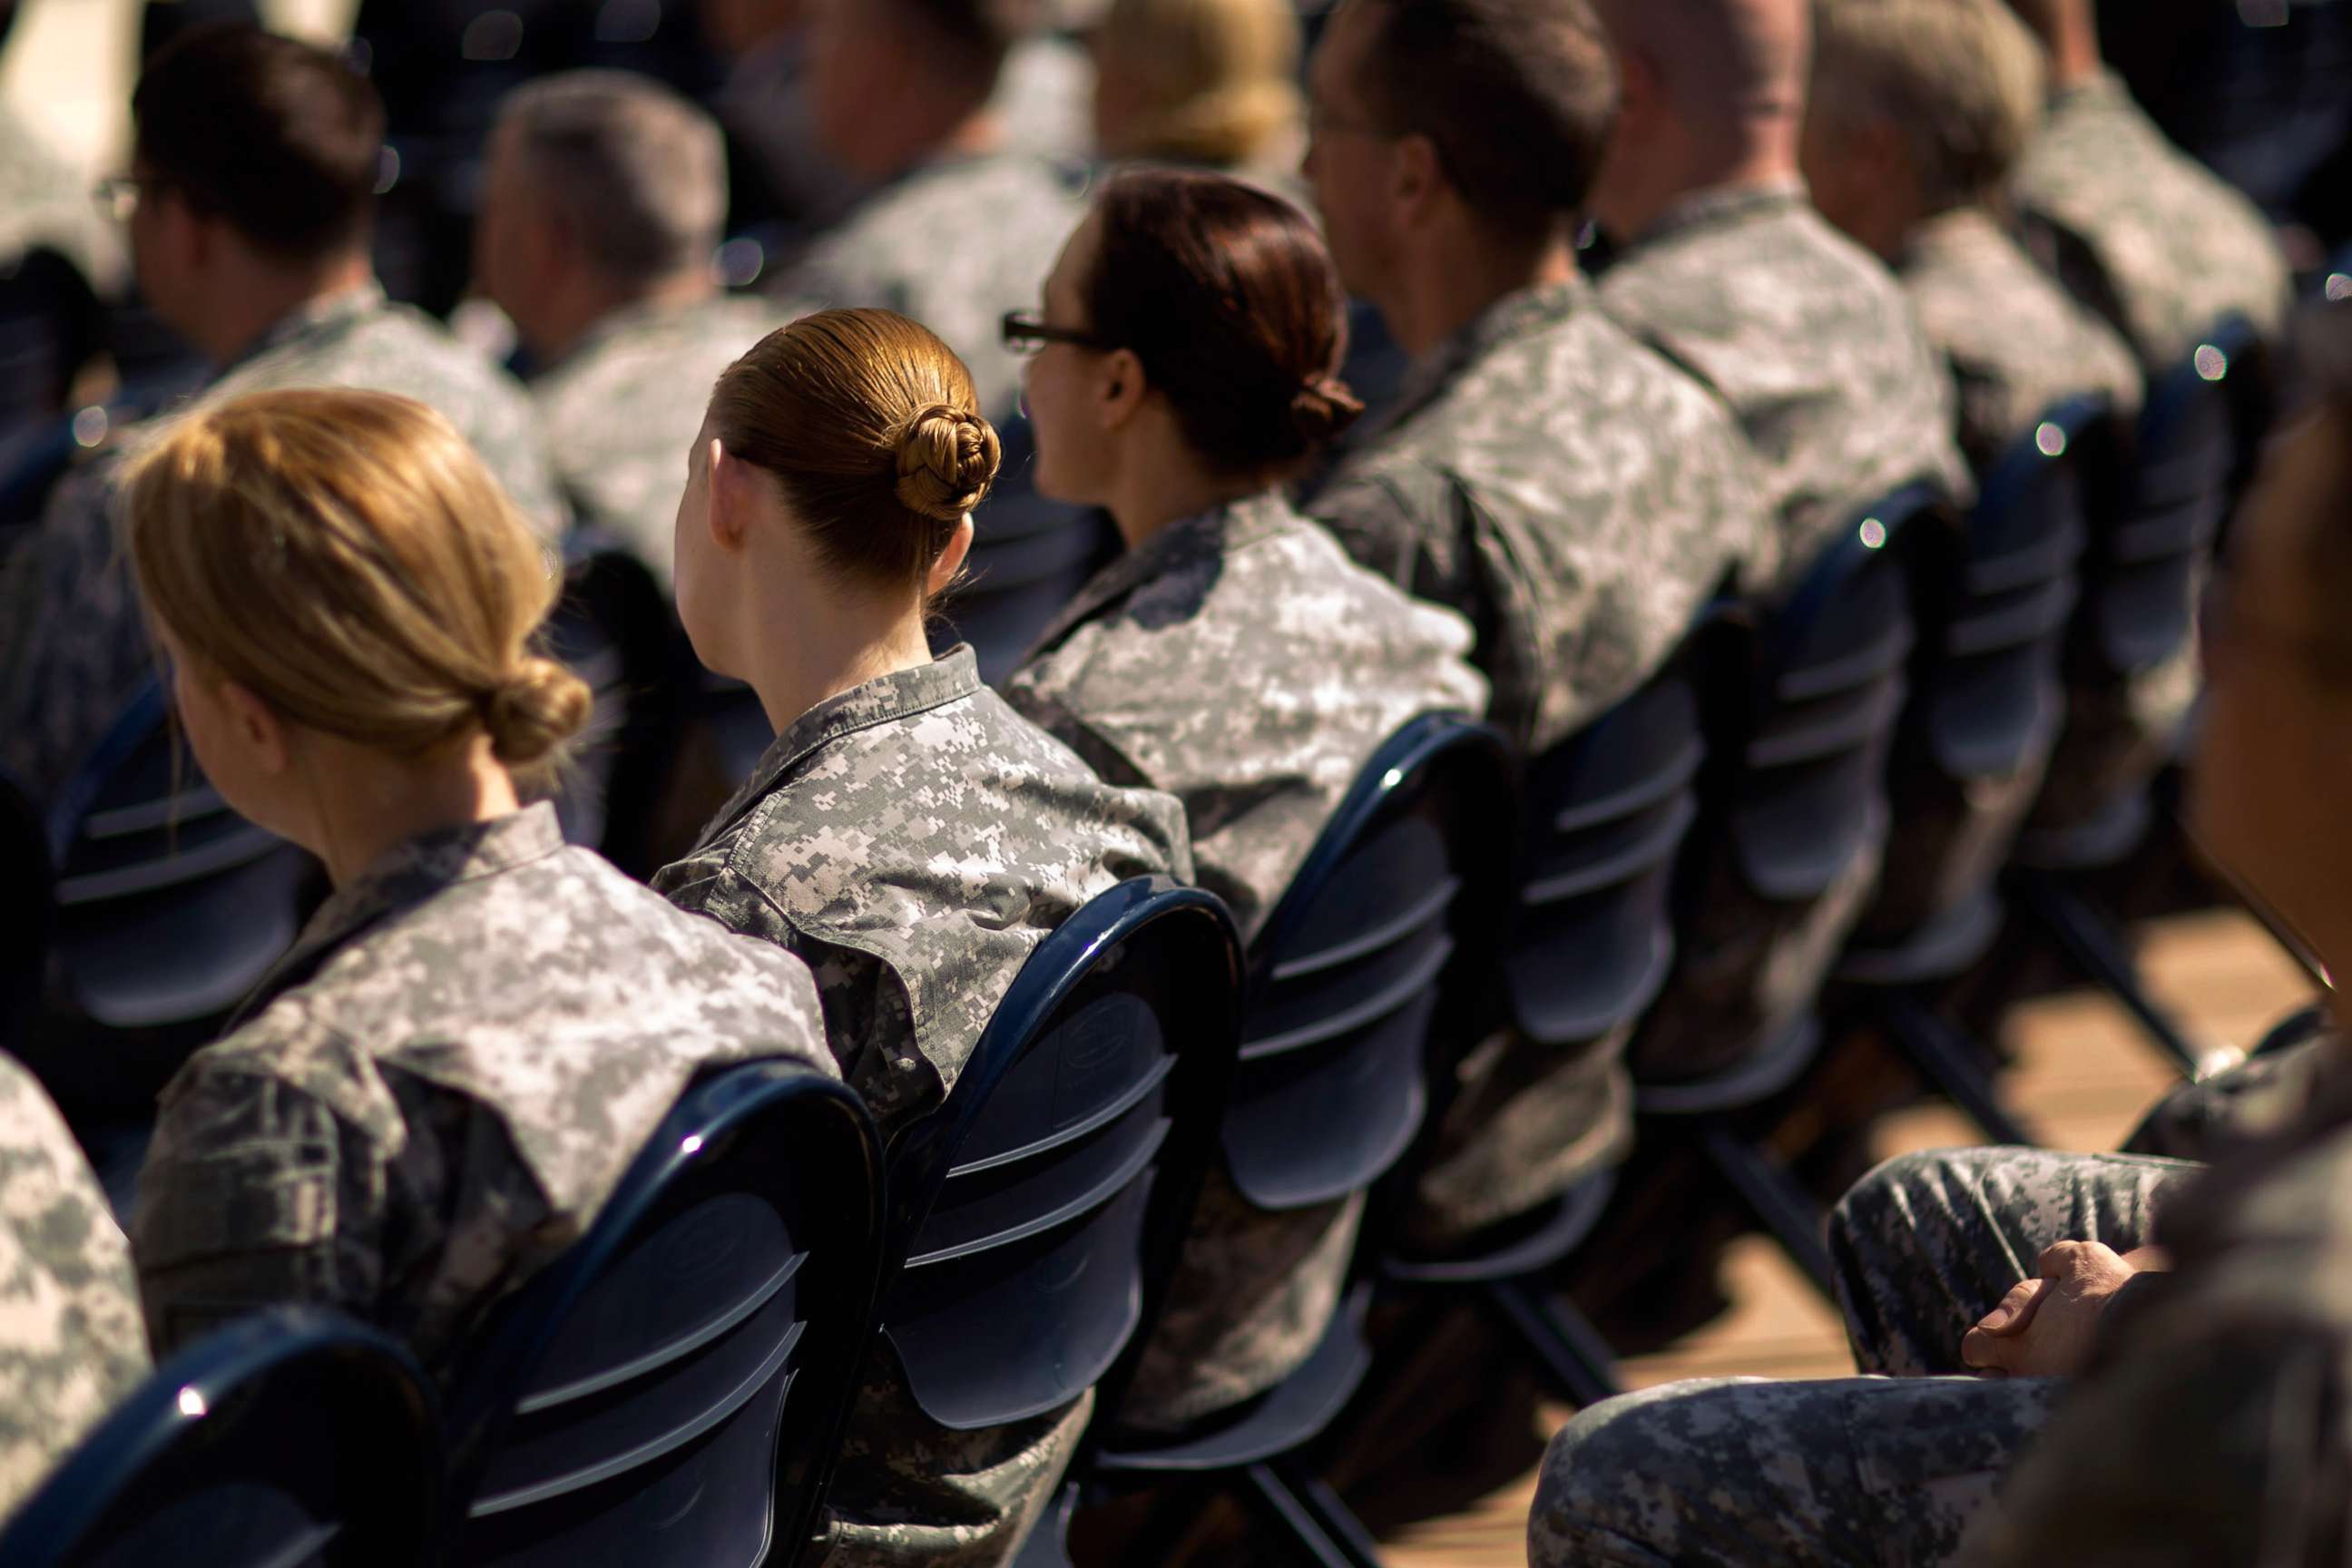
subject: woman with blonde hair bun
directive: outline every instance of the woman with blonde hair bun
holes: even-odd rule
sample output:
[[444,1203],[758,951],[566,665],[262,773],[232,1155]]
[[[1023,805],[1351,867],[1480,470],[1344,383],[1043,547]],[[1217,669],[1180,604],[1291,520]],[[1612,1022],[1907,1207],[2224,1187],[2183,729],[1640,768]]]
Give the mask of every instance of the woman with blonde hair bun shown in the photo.
[[806,966],[687,917],[586,850],[564,846],[551,805],[520,805],[516,774],[542,770],[588,715],[587,689],[531,646],[558,589],[541,543],[465,439],[431,408],[385,393],[320,389],[255,394],[185,417],[130,459],[122,494],[123,541],[196,760],[230,805],[319,855],[336,890],[216,1042],[195,1054],[165,1090],[131,1228],[144,1307],[159,1356],[232,1314],[287,1301],[329,1304],[406,1336],[427,1365],[445,1376],[482,1310],[583,1232],[645,1140],[697,1073],[721,1062],[795,1055],[831,1073]]
[[1303,142],[1303,97],[1297,85],[1302,31],[1293,0],[1113,0],[1092,38],[1097,71],[1095,121],[1097,150],[1104,158],[1201,165],[1288,187],[1295,185]]
[[[830,1047],[888,1137],[942,1101],[1014,977],[1042,939],[1088,900],[1132,876],[1192,872],[1181,806],[1165,794],[1111,786],[982,685],[968,645],[934,658],[926,641],[925,607],[959,573],[1000,456],[964,364],[927,328],[885,310],[831,310],[804,318],[765,337],[720,376],[692,451],[677,519],[677,605],[698,656],[712,670],[750,683],[779,734],[746,784],[656,886],[682,906],[800,955],[816,971]],[[1008,1561],[1056,1482],[1083,1429],[1093,1395],[1006,1427],[950,1432],[921,1414],[886,1351],[876,1353],[833,1487],[829,1566],[940,1562],[969,1568]]]

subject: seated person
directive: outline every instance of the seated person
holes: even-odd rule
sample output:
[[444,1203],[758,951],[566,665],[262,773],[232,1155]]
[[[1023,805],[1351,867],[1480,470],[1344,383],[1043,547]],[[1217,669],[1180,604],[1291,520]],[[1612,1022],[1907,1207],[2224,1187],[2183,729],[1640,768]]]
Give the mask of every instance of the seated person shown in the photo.
[[688,917],[587,850],[564,845],[551,805],[520,805],[520,788],[586,720],[591,697],[578,679],[529,649],[558,591],[538,538],[452,424],[421,404],[383,393],[307,388],[207,403],[134,458],[123,478],[125,549],[171,674],[173,707],[206,778],[239,813],[318,855],[336,889],[215,1042],[195,1053],[164,1090],[131,1227],[148,1324],[159,1355],[256,1307],[308,1302],[338,1308],[407,1340],[427,1369],[446,1379],[486,1309],[582,1235],[646,1140],[698,1074],[719,1065],[782,1055],[833,1073],[806,966]]
[[2168,142],[2101,60],[2095,0],[2009,0],[2047,51],[2050,100],[2047,112],[2014,173],[2011,193],[2025,221],[2031,248],[2073,294],[2126,337],[2150,379],[2183,364],[2217,320],[2242,314],[2264,339],[2276,340],[2291,299],[2290,270],[2267,221],[2252,202]]
[[1112,0],[1092,38],[1097,75],[1093,114],[1097,151],[1105,160],[1170,162],[1221,170],[1285,192],[1297,183],[1297,163],[1303,148],[1303,103],[1297,84],[1302,30],[1293,0]]
[[[506,492],[545,536],[560,534],[565,521],[527,396],[517,384],[416,311],[389,303],[373,278],[369,227],[385,121],[375,89],[331,52],[249,28],[222,24],[192,29],[157,55],[135,91],[130,237],[139,285],[157,314],[220,368],[197,403],[204,407],[259,389],[303,385],[356,385],[412,396],[443,412],[486,461]],[[116,459],[137,437],[121,434],[56,487],[44,517],[0,562],[0,766],[16,773],[37,800],[52,797],[149,675],[152,660],[114,542],[110,515]]]
[[[1530,1528],[1531,1564],[1931,1563],[1954,1561],[1975,1521],[1981,1563],[2218,1563],[2330,1561],[2349,1505],[2336,1384],[2351,1326],[2335,1273],[2351,1107],[2339,1067],[2295,1123],[2205,1168],[2185,1161],[2014,1149],[1963,1150],[1901,1158],[1864,1179],[1834,1212],[1830,1240],[1859,1366],[1894,1378],[1780,1384],[1736,1380],[1672,1385],[1597,1405],[1569,1423],[1548,1452]],[[2345,677],[2352,660],[2333,609],[2352,575],[2352,318],[2338,316],[2312,333],[2326,400],[2276,444],[2235,529],[2234,559],[2212,627],[2210,681],[2191,783],[2197,837],[2309,938],[2329,966],[2352,959],[2352,826],[2339,806],[2352,767]],[[1979,1521],[2012,1462],[2043,1426],[1997,1516]],[[2330,1048],[2345,1060],[2340,1012]]]
[[1926,479],[1964,497],[1971,483],[1953,440],[1950,385],[1886,267],[1831,229],[1808,202],[1797,159],[1807,82],[1809,0],[1599,0],[1596,8],[1613,43],[1622,89],[1620,113],[1592,190],[1591,214],[1620,247],[1598,283],[1604,310],[1711,386],[1733,410],[1764,464],[1764,499],[1779,522],[1782,585],[1800,579],[1826,542],[1874,500],[1908,483]]
[[[1109,782],[1167,790],[1185,805],[1197,881],[1226,900],[1246,942],[1255,937],[1374,751],[1408,720],[1433,710],[1483,710],[1486,683],[1465,661],[1471,632],[1457,615],[1416,601],[1352,562],[1327,532],[1290,510],[1280,486],[1357,412],[1336,374],[1345,344],[1344,296],[1309,219],[1278,198],[1223,175],[1153,170],[1117,177],[1062,251],[1034,322],[1025,403],[1038,429],[1039,487],[1048,497],[1108,508],[1129,548],[1055,620],[1004,689],[1009,703],[1066,742]],[[1173,1427],[1263,1391],[1296,1369],[1328,1327],[1353,1249],[1360,1197],[1277,1215],[1253,1207],[1220,1166],[1213,1170],[1170,1303],[1121,1415],[1129,1424]]]
[[[936,336],[905,317],[871,310],[819,311],[765,337],[721,376],[693,447],[678,521],[677,603],[702,663],[751,684],[778,734],[751,778],[655,886],[683,908],[801,956],[817,973],[830,1048],[888,1138],[943,1102],[1013,978],[1045,936],[1091,898],[1137,875],[1191,876],[1181,805],[1163,794],[1103,784],[1082,761],[982,685],[970,647],[931,658],[924,613],[961,565],[1000,453],[965,368]],[[832,1489],[831,1564],[1008,1561],[1055,1487],[1090,1412],[1093,1394],[1009,1427],[949,1432],[922,1415],[887,1349],[877,1348]]]
[[678,452],[693,437],[708,391],[721,371],[789,313],[760,297],[721,293],[712,267],[728,195],[720,137],[710,117],[656,81],[618,71],[580,71],[536,79],[508,95],[491,136],[476,237],[477,286],[513,321],[533,372],[530,389],[556,471],[581,523],[607,532],[642,559],[665,586],[670,579]]
[[0,1053],[0,1279],[6,1281],[6,1307],[0,1313],[0,1524],[33,1493],[89,1429],[138,1386],[149,1370],[148,1347],[128,1243],[79,1146],[35,1077],[14,1058]]
[[2072,396],[2099,395],[2121,419],[2136,415],[2142,393],[2137,363],[2124,342],[2042,274],[2006,231],[2002,185],[2042,117],[2042,75],[2039,47],[2000,0],[1816,0],[1811,89],[1801,146],[1803,174],[1822,216],[1895,269],[1931,346],[1948,365],[1958,392],[1958,431],[1962,450],[1979,473],[2035,428],[2046,410]]

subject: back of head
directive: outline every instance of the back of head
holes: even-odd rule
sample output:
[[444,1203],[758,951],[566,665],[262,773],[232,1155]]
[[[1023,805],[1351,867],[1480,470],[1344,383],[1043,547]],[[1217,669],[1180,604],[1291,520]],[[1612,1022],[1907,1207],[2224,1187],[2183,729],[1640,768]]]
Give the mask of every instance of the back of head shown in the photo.
[[1829,139],[1872,121],[1895,127],[1920,179],[1919,197],[1930,214],[1993,196],[2023,151],[2041,116],[2044,84],[2043,58],[2033,38],[2000,0],[1816,0],[1811,112]]
[[136,161],[197,212],[224,219],[257,249],[289,262],[311,261],[366,240],[382,154],[385,111],[374,88],[334,54],[302,42],[231,23],[194,28],[157,54],[143,71],[132,99]]
[[1468,207],[1491,227],[1517,240],[1538,240],[1582,205],[1613,125],[1617,82],[1608,47],[1584,0],[1349,0],[1369,12],[1372,25],[1359,79],[1370,113],[1387,135],[1421,135],[1433,146],[1445,176]]
[[999,460],[999,437],[981,414],[969,370],[935,334],[905,316],[879,309],[817,311],[769,334],[722,374],[711,396],[708,426],[728,452],[773,477],[791,512],[828,570],[845,582],[886,592],[918,592],[934,563],[993,482]]
[[1793,128],[1801,116],[1809,66],[1810,40],[1808,0],[1598,0],[1601,16],[1621,52],[1639,54],[1656,79],[1656,86],[1676,119],[1693,130],[1738,133],[1760,125],[1782,124]]
[[255,694],[290,722],[399,756],[415,756],[478,730],[510,767],[543,762],[587,719],[588,689],[561,666],[530,652],[531,640],[554,601],[558,585],[541,542],[464,438],[434,409],[390,394],[343,389],[305,389],[253,394],[180,419],[129,461],[121,504],[125,543],[144,604],[185,653]]
[[595,268],[619,283],[646,283],[708,265],[721,237],[729,200],[723,140],[716,120],[669,88],[648,78],[615,70],[579,70],[540,79],[514,89],[501,104],[496,133],[506,154],[520,160],[518,174],[576,235]]
[[1240,475],[1286,468],[1313,455],[1350,424],[1363,406],[1336,377],[1347,346],[1345,293],[1312,221],[1290,204],[1243,182],[1221,175],[1177,171],[1138,171],[1114,180],[1098,201],[1100,244],[1085,287],[1089,330],[1099,342],[1133,352],[1153,388],[1170,402],[1187,443],[1213,468]]
[[1112,157],[1150,157],[1229,166],[1256,159],[1300,121],[1301,95],[1297,85],[1302,31],[1293,0],[1114,0],[1095,37],[1106,90],[1114,80],[1133,96],[1118,144],[1101,149]]

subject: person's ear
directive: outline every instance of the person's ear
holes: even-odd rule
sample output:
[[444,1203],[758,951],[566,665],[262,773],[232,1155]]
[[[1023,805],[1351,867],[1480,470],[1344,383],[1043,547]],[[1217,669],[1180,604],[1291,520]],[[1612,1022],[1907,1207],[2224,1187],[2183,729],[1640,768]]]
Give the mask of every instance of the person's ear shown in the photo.
[[1638,131],[1646,123],[1658,101],[1660,77],[1655,64],[1646,52],[1639,49],[1616,50],[1618,69],[1618,103],[1614,121],[1619,132],[1630,124]]
[[1445,184],[1442,163],[1435,145],[1428,137],[1415,133],[1399,138],[1393,144],[1391,159],[1390,190],[1392,202],[1406,226],[1417,226],[1433,214]]
[[727,452],[720,439],[713,436],[709,441],[707,453],[709,501],[706,521],[714,543],[724,555],[740,555],[747,548],[749,529],[754,515],[758,479],[750,464]]
[[251,766],[267,776],[282,776],[291,765],[291,737],[284,721],[262,698],[236,681],[223,679],[215,691],[229,736],[243,749]]
[[927,574],[925,584],[926,598],[941,595],[955,579],[969,556],[976,528],[968,513],[960,521]]
[[1102,354],[1097,377],[1099,411],[1103,428],[1110,432],[1125,427],[1140,408],[1150,387],[1139,357],[1131,350],[1119,349]]

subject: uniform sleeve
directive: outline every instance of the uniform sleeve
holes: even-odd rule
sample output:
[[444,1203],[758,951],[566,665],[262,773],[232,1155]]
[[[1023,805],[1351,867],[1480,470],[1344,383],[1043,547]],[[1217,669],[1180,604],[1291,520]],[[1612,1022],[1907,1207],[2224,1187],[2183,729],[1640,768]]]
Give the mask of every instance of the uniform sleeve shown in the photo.
[[1421,572],[1412,510],[1394,484],[1377,475],[1343,473],[1310,503],[1308,514],[1326,527],[1360,564],[1410,592]]
[[381,1226],[385,1180],[382,1152],[314,1098],[283,1079],[243,1067],[211,1068],[199,1061],[167,1093],[149,1155],[141,1173],[131,1237],[150,1335],[159,1358],[236,1317],[270,1305],[307,1303],[340,1307],[369,1318],[382,1285]]
[[1103,782],[1122,787],[1138,788],[1160,787],[1128,757],[1114,741],[1069,707],[1058,695],[1045,690],[1034,678],[1034,667],[1017,672],[1006,681],[1002,693],[1011,707],[1078,755]]

